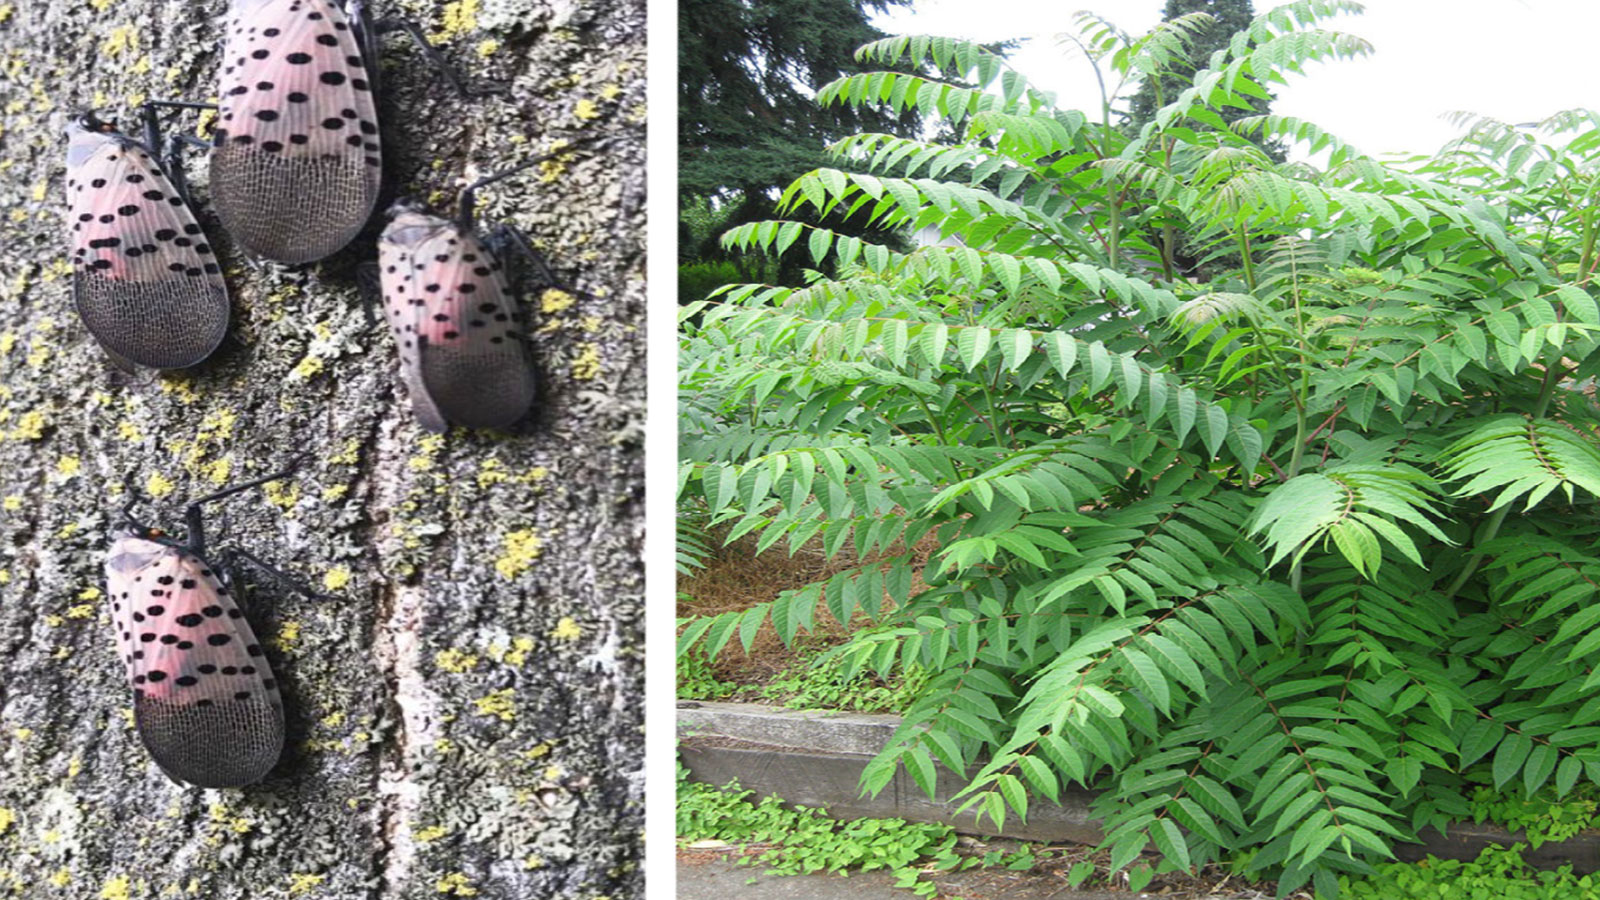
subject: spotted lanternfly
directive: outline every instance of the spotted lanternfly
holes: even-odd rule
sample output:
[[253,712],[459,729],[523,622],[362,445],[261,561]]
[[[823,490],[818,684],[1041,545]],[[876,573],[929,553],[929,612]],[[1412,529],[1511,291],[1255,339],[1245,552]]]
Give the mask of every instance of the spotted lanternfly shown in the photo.
[[336,252],[356,237],[373,213],[381,186],[381,141],[376,110],[377,36],[390,31],[407,32],[459,93],[469,93],[414,24],[393,20],[369,21],[363,0],[233,0],[228,19],[219,92],[219,124],[214,134],[210,173],[213,200],[224,226],[250,254],[292,264],[315,261]]
[[92,113],[84,113],[68,125],[67,184],[74,302],[88,330],[121,366],[131,369],[133,364],[165,369],[194,366],[212,353],[225,335],[229,319],[229,300],[226,286],[211,248],[186,201],[155,159],[159,150],[119,133]]
[[180,542],[158,529],[140,526],[125,512],[126,524],[115,531],[106,564],[106,576],[119,649],[133,690],[135,724],[143,742],[159,766],[172,778],[202,787],[235,787],[259,781],[278,762],[284,740],[284,714],[280,691],[259,644],[233,592],[207,557],[200,505],[285,476],[285,471],[218,492],[188,505],[186,540]]
[[413,201],[401,200],[390,209],[391,220],[379,240],[380,283],[386,314],[399,349],[401,375],[420,423],[429,431],[444,431],[450,423],[477,428],[499,428],[511,425],[527,414],[536,396],[536,382],[532,358],[503,263],[490,248],[508,245],[522,251],[543,270],[547,283],[556,283],[523,235],[503,225],[487,238],[480,238],[475,227],[475,192],[480,188],[570,152],[571,146],[475,182],[463,191],[455,220],[430,214]]
[[225,227],[248,253],[291,264],[315,261],[340,249],[356,236],[373,213],[381,183],[381,145],[368,62],[370,48],[359,3],[343,4],[326,0],[233,0],[228,19],[219,97],[220,122],[214,133],[210,175],[213,202]]

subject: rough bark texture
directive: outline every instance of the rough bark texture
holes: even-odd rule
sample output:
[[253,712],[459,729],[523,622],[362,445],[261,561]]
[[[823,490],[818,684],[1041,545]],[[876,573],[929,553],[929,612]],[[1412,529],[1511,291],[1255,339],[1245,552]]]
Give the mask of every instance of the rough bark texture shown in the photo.
[[[509,86],[507,94],[466,102],[453,95],[402,39],[385,41],[385,162],[391,189],[447,207],[464,179],[534,156],[558,137],[621,134],[601,155],[580,155],[553,179],[532,175],[489,190],[482,217],[523,226],[565,279],[593,296],[529,302],[544,391],[536,416],[516,433],[420,432],[395,375],[395,351],[383,325],[369,320],[355,290],[357,264],[372,258],[376,227],[332,260],[296,271],[246,263],[207,214],[204,162],[191,164],[200,208],[235,292],[231,335],[212,359],[187,373],[129,378],[115,373],[72,311],[62,221],[64,125],[69,111],[91,105],[131,125],[130,106],[145,98],[204,99],[214,94],[221,0],[0,1],[0,561],[0,896],[121,900],[163,897],[247,898],[624,897],[641,896],[642,709],[643,93],[643,0],[463,0],[441,5],[379,0],[376,14],[414,16],[470,78]],[[266,781],[242,790],[201,790],[172,783],[153,765],[130,724],[130,694],[114,652],[100,569],[109,530],[132,489],[146,496],[139,518],[181,530],[182,500],[271,470],[303,448],[313,459],[295,478],[226,500],[209,518],[213,544],[240,546],[332,595],[315,601],[255,575],[251,615],[285,691],[290,731],[283,759]]]

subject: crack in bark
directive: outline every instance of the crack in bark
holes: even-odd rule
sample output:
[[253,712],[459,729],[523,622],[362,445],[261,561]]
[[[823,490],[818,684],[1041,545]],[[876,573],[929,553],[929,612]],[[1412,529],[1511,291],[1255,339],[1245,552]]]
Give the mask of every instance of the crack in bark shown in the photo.
[[[374,900],[401,896],[411,872],[416,847],[412,834],[423,789],[410,775],[431,716],[435,698],[426,687],[421,668],[420,634],[426,594],[420,586],[401,584],[380,574],[381,591],[377,603],[372,645],[373,657],[386,683],[386,704],[395,714],[392,735],[380,755],[376,783],[378,821],[375,834],[380,849],[373,859],[376,872]],[[394,510],[403,499],[408,485],[406,479],[372,479],[366,498],[369,509]],[[401,471],[404,452],[392,431],[371,436],[379,451],[372,456],[375,469],[382,471]],[[383,524],[373,518],[365,546],[380,548]]]

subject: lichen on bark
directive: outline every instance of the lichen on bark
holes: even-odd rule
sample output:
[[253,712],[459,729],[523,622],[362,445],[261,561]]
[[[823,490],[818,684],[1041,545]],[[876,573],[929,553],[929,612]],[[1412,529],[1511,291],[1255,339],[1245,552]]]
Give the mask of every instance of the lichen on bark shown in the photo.
[[[470,80],[503,85],[504,93],[462,101],[399,39],[385,41],[382,112],[390,190],[447,207],[464,181],[539,154],[559,138],[617,135],[599,150],[484,192],[483,218],[522,226],[578,294],[527,298],[543,390],[535,415],[512,433],[420,431],[396,378],[394,349],[357,296],[356,264],[371,258],[376,228],[324,263],[291,270],[243,260],[207,212],[204,162],[190,160],[201,216],[217,246],[235,296],[231,334],[211,360],[182,374],[118,375],[73,314],[64,252],[62,126],[73,110],[94,106],[126,123],[142,99],[208,99],[214,92],[222,4],[166,0],[0,1],[0,898],[439,898],[625,897],[642,895],[642,406],[644,393],[643,162],[644,13],[642,0],[459,0],[443,4],[378,0],[375,13],[414,17]],[[269,471],[303,449],[312,459],[294,478],[229,500],[209,519],[214,544],[234,542],[330,595],[313,600],[253,575],[252,614],[289,705],[289,746],[268,780],[245,789],[206,791],[169,782],[139,745],[104,603],[100,568],[108,530],[132,489],[145,496],[140,515],[180,530],[182,499]]]

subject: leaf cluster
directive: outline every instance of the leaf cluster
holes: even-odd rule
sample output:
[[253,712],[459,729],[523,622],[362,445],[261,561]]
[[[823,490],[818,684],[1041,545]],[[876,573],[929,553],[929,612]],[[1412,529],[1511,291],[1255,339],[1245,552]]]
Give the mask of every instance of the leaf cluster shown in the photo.
[[[939,767],[966,774],[965,807],[999,825],[1074,786],[1096,790],[1114,868],[1154,846],[1173,869],[1229,858],[1248,876],[1337,895],[1342,877],[1368,874],[1422,828],[1470,818],[1477,766],[1508,796],[1564,795],[1600,776],[1600,413],[1592,399],[1600,324],[1594,284],[1600,117],[1564,112],[1533,130],[1480,121],[1442,153],[1401,163],[1378,162],[1308,122],[1269,115],[1223,120],[1311,63],[1365,52],[1366,43],[1317,24],[1357,5],[1343,0],[1298,0],[1255,17],[1134,135],[1097,111],[1063,110],[984,47],[948,38],[892,37],[863,47],[863,60],[928,66],[942,77],[883,70],[838,79],[818,91],[822,103],[916,111],[964,129],[954,146],[862,133],[835,144],[836,164],[795,179],[778,206],[904,228],[936,227],[951,242],[908,252],[787,218],[744,224],[723,237],[731,248],[804,258],[820,272],[802,287],[737,284],[683,310],[678,503],[684,516],[776,553],[812,545],[859,564],[751,609],[684,622],[679,651],[716,654],[770,623],[785,642],[812,627],[819,606],[840,623],[869,618],[839,655],[864,671],[920,667],[929,677],[892,742],[864,773],[863,788],[882,791],[901,770],[930,793]],[[1160,71],[1166,43],[1133,38],[1090,16],[1078,39],[1119,71]],[[1251,141],[1266,135],[1328,152],[1327,168],[1275,163]],[[1190,278],[1174,254],[1181,245],[1211,248],[1211,278]]]

